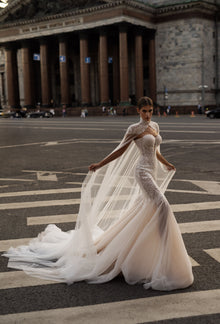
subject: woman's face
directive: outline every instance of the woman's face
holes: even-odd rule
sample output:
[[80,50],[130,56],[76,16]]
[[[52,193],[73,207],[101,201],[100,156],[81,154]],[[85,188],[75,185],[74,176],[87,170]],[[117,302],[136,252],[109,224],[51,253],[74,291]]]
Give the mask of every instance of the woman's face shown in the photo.
[[141,118],[146,121],[150,121],[153,113],[153,107],[149,105],[142,107],[141,109],[137,108],[138,113],[139,113]]

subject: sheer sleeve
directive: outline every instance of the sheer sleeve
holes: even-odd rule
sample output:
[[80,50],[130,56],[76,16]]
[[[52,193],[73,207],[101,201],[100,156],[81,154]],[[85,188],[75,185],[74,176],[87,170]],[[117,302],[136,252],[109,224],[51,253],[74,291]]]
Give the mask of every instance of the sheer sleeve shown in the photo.
[[[175,170],[167,170],[167,169],[158,159],[157,162],[157,183],[160,188],[160,190],[164,193],[166,190],[175,173]],[[159,126],[155,121],[154,126],[159,136],[160,132]],[[161,152],[160,145],[158,148],[159,153]]]
[[82,186],[80,207],[76,225],[78,229],[83,224],[87,224],[89,231],[98,234],[102,231],[107,229],[111,225],[130,207],[136,198],[139,191],[139,186],[136,185],[135,176],[135,168],[139,154],[139,152],[133,140],[136,134],[136,129],[132,124],[127,130],[121,142],[112,153],[107,156],[108,157],[123,148],[128,147],[120,157],[102,167],[95,172],[89,172],[84,181]]

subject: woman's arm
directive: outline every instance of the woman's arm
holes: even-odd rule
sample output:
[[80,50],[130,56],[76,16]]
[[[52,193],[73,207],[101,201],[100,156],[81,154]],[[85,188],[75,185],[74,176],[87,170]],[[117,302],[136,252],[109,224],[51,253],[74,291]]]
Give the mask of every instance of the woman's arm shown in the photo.
[[129,145],[130,143],[130,142],[128,143],[116,151],[112,153],[108,156],[98,163],[92,164],[89,166],[89,170],[91,171],[95,171],[100,168],[112,161],[116,159],[122,155],[125,151]]
[[160,162],[164,164],[168,170],[176,170],[175,166],[170,163],[163,157],[161,153],[157,150],[156,153],[157,158]]

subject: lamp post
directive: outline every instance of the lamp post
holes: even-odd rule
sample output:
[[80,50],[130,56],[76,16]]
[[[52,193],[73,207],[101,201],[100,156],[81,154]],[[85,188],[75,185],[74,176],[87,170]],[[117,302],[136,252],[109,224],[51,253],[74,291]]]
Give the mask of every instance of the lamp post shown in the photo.
[[205,97],[205,89],[209,88],[208,87],[208,85],[203,85],[205,84],[201,85],[200,84],[199,89],[201,89],[201,96],[202,110],[203,114],[204,112],[205,108],[204,110],[205,103],[204,105]]
[[164,86],[164,112],[166,112],[166,105],[168,98],[168,92],[166,86]]

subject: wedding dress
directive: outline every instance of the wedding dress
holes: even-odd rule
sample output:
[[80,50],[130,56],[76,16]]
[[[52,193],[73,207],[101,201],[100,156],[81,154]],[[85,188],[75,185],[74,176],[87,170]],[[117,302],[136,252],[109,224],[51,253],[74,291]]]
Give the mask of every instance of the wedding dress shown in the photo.
[[[167,171],[161,163],[156,159],[156,151],[160,146],[162,140],[159,134],[159,128],[157,123],[140,120],[141,122],[131,125],[128,129],[121,143],[112,154],[126,146],[126,151],[118,158],[95,172],[89,172],[82,185],[81,202],[75,229],[68,232],[63,232],[55,225],[50,225],[27,245],[9,249],[4,255],[9,258],[8,266],[14,268],[21,269],[30,275],[42,278],[49,279],[70,284],[77,281],[85,280],[90,283],[101,283],[109,281],[121,273],[128,284],[142,283],[145,289],[170,290],[187,287],[193,283],[192,267],[177,223],[164,193],[175,171]],[[147,132],[149,126],[156,131],[157,135],[155,136]]]

